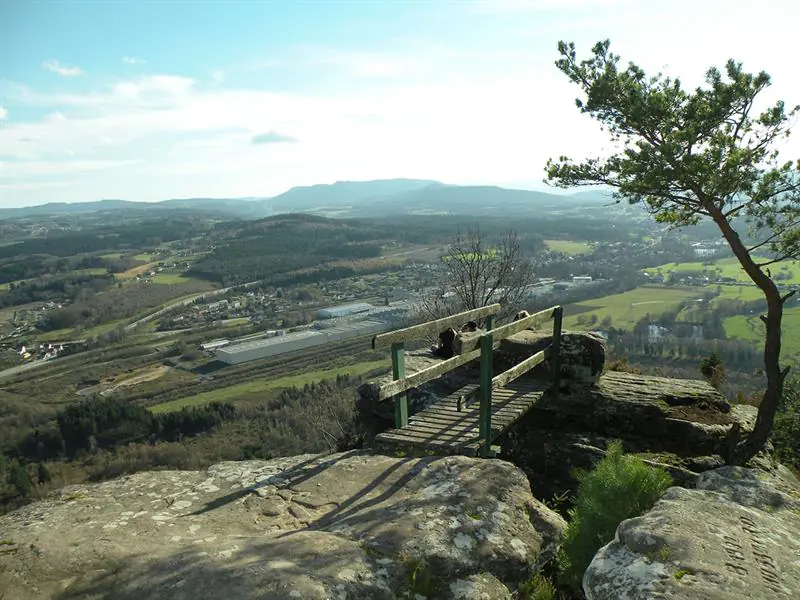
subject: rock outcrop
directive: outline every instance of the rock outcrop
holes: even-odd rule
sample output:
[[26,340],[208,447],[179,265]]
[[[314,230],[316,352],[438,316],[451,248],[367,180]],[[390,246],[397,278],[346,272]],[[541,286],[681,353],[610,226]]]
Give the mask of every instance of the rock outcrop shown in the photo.
[[[601,336],[588,332],[580,332],[562,331],[560,357],[560,374],[563,382],[591,386],[596,384],[604,370],[606,353],[605,342]],[[552,334],[534,330],[526,330],[501,341],[498,353],[499,370],[504,370],[550,345],[552,341]],[[540,372],[533,374],[544,377],[550,375],[547,370],[548,364],[544,363]]]
[[732,467],[725,467],[699,475],[696,489],[670,488],[654,508],[643,516],[621,522],[613,541],[598,552],[584,575],[583,585],[587,600],[642,600],[654,598],[669,600],[787,600],[800,597],[800,486],[791,474],[779,468],[773,476],[760,471]]
[[572,473],[575,468],[589,468],[601,458],[609,442],[615,439],[621,440],[626,450],[637,454],[647,461],[666,467],[680,485],[693,485],[697,473],[723,466],[738,437],[752,431],[757,411],[754,407],[741,405],[731,406],[725,398],[704,381],[671,379],[618,372],[606,372],[594,386],[567,384],[558,395],[544,396],[499,442],[503,450],[502,456],[529,473],[537,497],[547,498],[574,488],[575,482]]
[[242,599],[385,599],[413,597],[505,599],[521,580],[535,573],[553,554],[565,527],[563,519],[532,498],[525,474],[507,462],[459,457],[411,459],[352,452],[327,456],[308,455],[267,461],[225,462],[197,472],[175,471],[145,472],[98,484],[67,487],[42,500],[0,517],[0,595],[4,600],[58,598],[113,598],[117,600],[233,598]]

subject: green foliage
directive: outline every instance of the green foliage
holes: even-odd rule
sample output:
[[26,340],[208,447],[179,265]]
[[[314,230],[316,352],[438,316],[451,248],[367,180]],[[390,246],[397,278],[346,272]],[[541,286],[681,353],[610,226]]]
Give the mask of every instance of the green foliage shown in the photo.
[[185,408],[179,411],[155,415],[148,409],[120,398],[92,398],[66,408],[57,414],[59,430],[68,454],[73,455],[81,450],[107,449],[134,442],[148,440],[176,441],[185,436],[193,436],[211,429],[235,417],[235,408],[229,404],[215,402],[203,407]]
[[625,454],[621,442],[615,441],[609,447],[605,456],[592,471],[578,473],[579,489],[575,506],[569,512],[569,524],[558,557],[560,572],[559,580],[565,585],[574,589],[580,589],[582,576],[598,549],[612,540],[617,527],[621,521],[640,515],[651,508],[655,502],[673,482],[666,470],[649,466],[637,457]]
[[757,96],[771,84],[768,73],[751,74],[744,71],[741,64],[729,59],[723,73],[713,67],[706,72],[706,87],[688,93],[678,80],[658,74],[650,77],[632,62],[622,71],[618,66],[620,57],[610,52],[608,39],[593,46],[592,57],[578,62],[574,44],[559,43],[560,58],[555,64],[586,96],[575,101],[579,109],[601,123],[614,141],[622,143],[622,151],[606,159],[589,159],[577,165],[566,157],[548,161],[546,169],[549,180],[559,186],[610,185],[618,198],[645,204],[658,221],[678,226],[697,224],[702,216],[727,221],[736,216],[747,216],[755,230],[766,231],[764,245],[778,254],[790,256],[800,253],[800,194],[794,162],[778,163],[777,142],[788,135],[790,123],[800,106],[786,112],[783,101],[776,103],[757,116],[752,110]]
[[800,471],[800,378],[796,377],[785,382],[782,398],[777,411],[771,436],[776,455],[780,460],[790,465],[796,470]]
[[725,379],[725,368],[722,359],[715,353],[713,352],[701,360],[700,369],[701,373],[711,384],[715,389],[719,389]]
[[12,466],[9,476],[9,482],[16,490],[18,494],[24,498],[28,497],[32,489],[32,483],[26,466],[16,461]]
[[[368,224],[342,220],[332,220],[309,215],[293,214],[270,218],[255,222],[239,232],[237,236],[194,265],[189,273],[199,277],[219,282],[225,285],[268,279],[272,285],[278,285],[288,282],[307,283],[325,279],[336,279],[352,275],[355,271],[342,266],[324,266],[328,261],[372,258],[380,255],[382,234]],[[294,273],[290,280],[288,274],[303,269],[311,269],[302,275]]]
[[519,600],[555,600],[556,596],[556,589],[553,583],[539,573],[530,579],[522,583],[519,588],[517,596]]

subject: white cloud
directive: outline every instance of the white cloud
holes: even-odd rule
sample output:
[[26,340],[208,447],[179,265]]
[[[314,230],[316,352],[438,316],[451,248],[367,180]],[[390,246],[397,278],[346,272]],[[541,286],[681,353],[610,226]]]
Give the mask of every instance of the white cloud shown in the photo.
[[122,58],[122,62],[126,64],[132,65],[139,64],[146,64],[147,61],[134,57],[129,56],[125,56]]
[[83,71],[79,68],[75,66],[71,66],[61,65],[59,61],[55,60],[42,62],[42,68],[57,74],[58,75],[64,77],[74,77],[83,74]]
[[0,121],[7,120],[8,118],[8,110],[2,106],[0,106]]
[[223,82],[225,78],[225,73],[221,70],[214,70],[211,74],[212,80],[217,83],[221,83]]
[[[648,72],[660,69],[683,76],[687,85],[699,83],[706,68],[733,56],[744,60],[746,69],[771,71],[775,85],[767,93],[792,105],[800,101],[800,92],[791,58],[771,53],[770,39],[787,39],[792,30],[788,18],[769,27],[769,15],[751,14],[752,36],[731,38],[725,32],[743,19],[738,9],[713,15],[711,9],[697,8],[695,19],[683,19],[681,0],[680,7],[631,16],[614,28],[612,15],[600,12],[595,17],[608,20],[600,35],[594,27],[571,31],[567,20],[546,22],[539,38],[523,37],[520,31],[541,21],[523,12],[503,29],[490,32],[496,42],[456,49],[422,43],[406,43],[407,52],[305,51],[297,59],[305,65],[316,63],[334,84],[320,89],[312,76],[307,90],[281,93],[256,88],[279,75],[253,73],[239,79],[253,82],[253,87],[234,87],[235,77],[212,82],[165,74],[126,78],[81,94],[44,91],[0,81],[0,96],[15,112],[15,119],[0,126],[0,157],[14,158],[0,169],[4,200],[20,203],[114,197],[147,201],[180,196],[241,196],[277,194],[295,185],[388,177],[421,177],[456,183],[506,183],[540,181],[547,158],[564,154],[579,158],[607,151],[607,137],[573,106],[577,90],[554,66],[558,38],[574,39],[582,56],[598,38],[611,37],[613,52],[640,63]],[[50,114],[37,121],[19,121],[15,107],[37,107]],[[260,137],[264,142],[290,137],[300,143],[252,143]],[[790,139],[788,149],[800,154],[800,136]],[[73,184],[55,189],[54,179],[69,179]],[[682,42],[675,43],[674,32],[680,25]],[[355,83],[341,74],[360,76]]]

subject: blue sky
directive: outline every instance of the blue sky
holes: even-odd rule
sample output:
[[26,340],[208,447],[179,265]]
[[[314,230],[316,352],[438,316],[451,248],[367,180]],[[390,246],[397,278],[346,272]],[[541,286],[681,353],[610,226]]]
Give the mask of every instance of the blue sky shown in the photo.
[[[605,151],[605,137],[574,108],[575,91],[554,66],[557,40],[575,41],[584,54],[599,39],[612,38],[612,50],[650,70],[662,70],[697,85],[708,67],[736,57],[750,70],[765,69],[774,76],[769,96],[800,104],[800,83],[790,49],[800,11],[793,1],[771,0],[769,9],[752,10],[749,0],[657,1],[650,0],[342,1],[137,1],[3,0],[0,4],[0,200],[3,207],[112,198],[151,201],[175,197],[270,196],[296,185],[394,177],[419,177],[464,184],[491,184],[538,189],[547,157],[563,154],[579,157]],[[800,154],[796,138],[785,151]]]

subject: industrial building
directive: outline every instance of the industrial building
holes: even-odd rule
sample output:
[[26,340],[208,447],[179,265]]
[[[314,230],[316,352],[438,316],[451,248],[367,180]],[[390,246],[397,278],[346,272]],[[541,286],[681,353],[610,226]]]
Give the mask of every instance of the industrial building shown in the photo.
[[318,319],[329,319],[355,315],[361,313],[367,313],[376,308],[368,303],[353,303],[320,309],[317,313]]
[[201,349],[208,352],[213,351],[217,349],[225,346],[231,343],[231,341],[227,339],[218,339],[202,344],[201,345]]
[[392,329],[392,324],[383,321],[369,320],[343,324],[316,330],[306,330],[270,338],[264,338],[244,343],[226,346],[216,350],[216,358],[222,362],[232,365],[265,358],[317,346],[340,341],[350,338],[375,334]]

